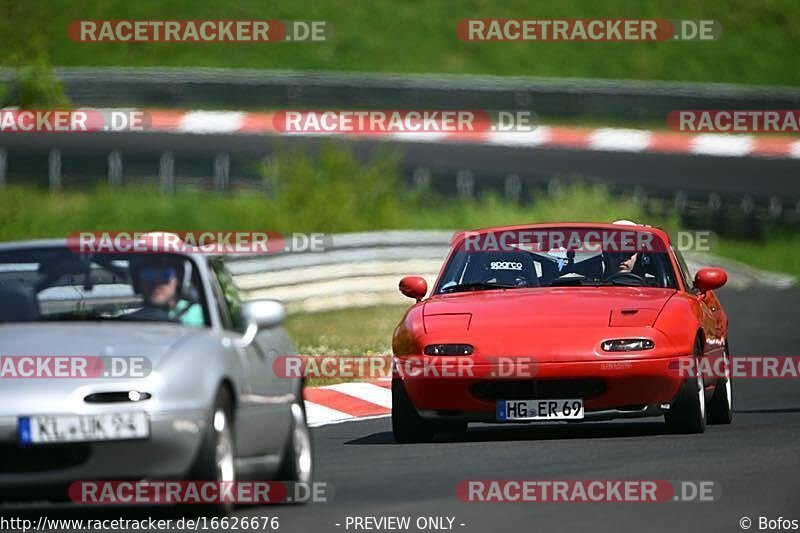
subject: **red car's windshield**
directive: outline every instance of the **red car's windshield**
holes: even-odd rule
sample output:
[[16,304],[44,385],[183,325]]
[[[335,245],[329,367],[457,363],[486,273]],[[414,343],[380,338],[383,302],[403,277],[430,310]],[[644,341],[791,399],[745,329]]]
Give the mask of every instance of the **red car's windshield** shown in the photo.
[[[467,239],[459,244],[447,264],[436,290],[440,293],[499,288],[521,288],[582,285],[617,285],[677,288],[676,276],[669,257],[668,247],[653,234],[642,232],[630,232],[634,238],[626,240],[616,231],[609,237],[608,230],[589,230],[581,228],[570,240],[570,230],[550,230],[546,233],[539,233],[536,240],[529,240],[518,230],[511,239],[497,233],[482,234],[471,242]],[[560,237],[556,242],[554,235]]]

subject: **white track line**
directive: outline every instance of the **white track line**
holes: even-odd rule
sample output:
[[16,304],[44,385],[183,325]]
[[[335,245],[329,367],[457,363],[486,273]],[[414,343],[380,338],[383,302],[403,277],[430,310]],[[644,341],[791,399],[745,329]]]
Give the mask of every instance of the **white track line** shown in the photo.
[[589,141],[589,147],[594,150],[638,152],[647,150],[650,144],[651,132],[643,130],[612,128],[604,128],[593,131]]
[[308,425],[313,427],[350,420],[354,418],[352,415],[318,404],[309,401],[305,401],[306,415]]
[[514,146],[537,146],[547,144],[550,139],[550,128],[541,126],[529,132],[524,131],[516,132],[490,132],[486,140],[487,144]]
[[182,132],[199,134],[222,133],[236,133],[242,126],[245,119],[245,113],[241,112],[213,111],[196,111],[185,114],[182,118],[178,129]]
[[690,153],[697,154],[720,156],[735,156],[739,157],[744,156],[752,152],[754,145],[753,138],[748,136],[740,136],[717,134],[703,134],[695,137],[690,143]]
[[364,401],[386,408],[391,409],[392,405],[391,396],[391,391],[387,388],[369,383],[355,382],[353,383],[344,383],[327,386],[322,388],[334,390],[341,393],[358,398]]

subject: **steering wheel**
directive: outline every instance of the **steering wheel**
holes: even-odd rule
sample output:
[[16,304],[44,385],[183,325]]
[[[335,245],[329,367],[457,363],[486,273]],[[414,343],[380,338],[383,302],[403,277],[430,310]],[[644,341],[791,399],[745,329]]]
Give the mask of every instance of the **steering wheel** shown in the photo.
[[629,271],[621,271],[612,274],[606,277],[604,281],[611,282],[618,280],[622,280],[626,278],[632,281],[635,281],[637,285],[643,285],[646,283],[645,278],[639,275]]

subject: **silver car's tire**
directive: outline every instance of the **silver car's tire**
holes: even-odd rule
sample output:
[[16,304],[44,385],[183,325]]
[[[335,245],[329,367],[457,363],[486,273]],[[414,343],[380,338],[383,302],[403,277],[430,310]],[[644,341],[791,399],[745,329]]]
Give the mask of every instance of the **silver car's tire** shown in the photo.
[[306,484],[310,484],[313,478],[313,449],[310,431],[307,425],[305,409],[301,398],[290,406],[290,411],[292,419],[292,425],[289,438],[284,449],[282,461],[278,476],[279,480]]
[[[235,461],[236,451],[234,424],[231,395],[226,387],[219,390],[206,427],[200,449],[189,479],[193,481],[214,481],[220,483],[230,483],[236,481]],[[234,507],[234,502],[223,502],[218,504],[202,505],[191,505],[203,514],[214,515],[222,515],[230,513]]]

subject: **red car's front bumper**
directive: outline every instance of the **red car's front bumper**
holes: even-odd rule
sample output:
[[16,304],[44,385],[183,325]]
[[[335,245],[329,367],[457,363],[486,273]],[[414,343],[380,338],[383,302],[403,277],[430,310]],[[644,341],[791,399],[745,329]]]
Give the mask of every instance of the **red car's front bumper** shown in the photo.
[[685,378],[678,370],[683,360],[692,358],[688,355],[658,358],[619,359],[600,361],[558,362],[537,364],[535,375],[528,377],[497,377],[497,370],[489,365],[473,366],[473,376],[444,377],[430,374],[416,376],[402,375],[402,382],[413,405],[422,415],[465,416],[472,414],[494,415],[497,400],[520,399],[583,399],[586,413],[619,409],[635,410],[649,406],[672,403]]

